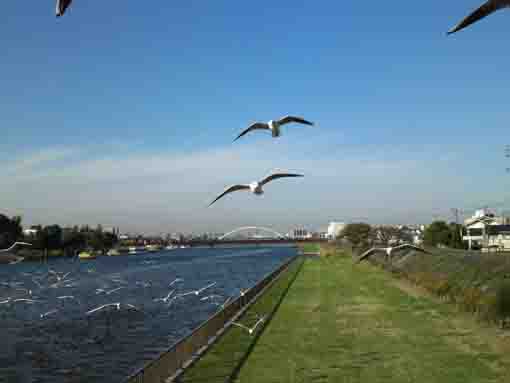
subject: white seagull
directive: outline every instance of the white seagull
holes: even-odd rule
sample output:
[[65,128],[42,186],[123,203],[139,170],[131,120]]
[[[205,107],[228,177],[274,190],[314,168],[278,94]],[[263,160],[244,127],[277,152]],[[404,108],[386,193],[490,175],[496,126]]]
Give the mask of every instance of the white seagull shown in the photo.
[[270,130],[272,133],[272,137],[281,137],[281,126],[291,123],[297,123],[312,126],[315,124],[300,117],[291,116],[287,116],[277,120],[271,120],[266,123],[260,122],[256,122],[251,125],[234,139],[234,142],[243,136],[252,131],[257,130]]
[[169,287],[173,286],[174,284],[178,282],[182,282],[184,280],[180,278],[176,278],[175,280],[170,283]]
[[93,314],[93,313],[104,309],[110,307],[116,307],[117,310],[120,310],[120,302],[116,303],[107,304],[103,305],[91,310],[87,311],[86,314],[87,315]]
[[113,293],[122,289],[124,289],[124,287],[120,287],[116,288],[112,290],[105,292],[106,295],[109,295]]
[[73,0],[57,0],[56,5],[56,16],[59,17],[63,16],[67,9],[70,5],[72,1]]
[[52,310],[40,315],[41,320],[42,319],[45,318],[45,317],[55,313],[59,311],[58,309],[53,309],[55,310]]
[[260,317],[260,318],[255,324],[255,325],[250,328],[240,323],[234,322],[232,322],[232,324],[243,329],[247,330],[250,335],[254,332],[257,327],[265,320],[265,317]]
[[18,246],[32,246],[32,244],[23,242],[15,242],[13,245],[6,249],[2,249],[1,248],[0,253],[9,252],[11,251]]
[[213,295],[215,294],[211,295],[201,298],[200,301],[205,301],[212,300],[218,298],[222,298],[222,296],[218,295]]
[[179,294],[174,297],[174,299],[179,298],[181,298],[189,295],[193,295],[197,296],[207,289],[208,289],[216,285],[216,282],[214,282],[200,289],[194,290],[184,293]]
[[208,289],[216,285],[216,282],[214,282],[200,289],[195,291],[195,295],[197,295],[197,296],[207,289]]
[[489,0],[482,5],[465,18],[458,24],[447,33],[452,34],[461,30],[476,22],[497,11],[504,8],[510,7],[510,0]]
[[78,303],[80,303],[80,301],[76,298],[73,296],[60,296],[56,298],[61,301],[70,300],[74,300]]
[[36,302],[36,300],[21,298],[23,299],[16,299],[12,302],[16,303],[21,302],[29,304],[32,304]]
[[391,257],[391,253],[395,250],[399,250],[405,248],[409,248],[417,250],[426,253],[426,250],[422,248],[409,244],[404,244],[397,246],[393,247],[381,248],[372,248],[363,253],[360,257],[359,255],[358,262],[359,262],[376,252],[385,252],[387,257]]
[[301,174],[283,173],[274,173],[269,176],[258,182],[253,182],[249,184],[240,184],[231,186],[228,188],[213,201],[209,204],[209,208],[211,206],[220,199],[224,196],[230,193],[237,191],[245,190],[249,190],[256,195],[260,195],[264,194],[263,186],[272,181],[278,179],[282,178],[297,177],[305,177]]
[[158,298],[153,301],[164,301],[162,302],[167,303],[168,301],[175,291],[176,290],[171,290],[167,295],[166,297],[162,298]]

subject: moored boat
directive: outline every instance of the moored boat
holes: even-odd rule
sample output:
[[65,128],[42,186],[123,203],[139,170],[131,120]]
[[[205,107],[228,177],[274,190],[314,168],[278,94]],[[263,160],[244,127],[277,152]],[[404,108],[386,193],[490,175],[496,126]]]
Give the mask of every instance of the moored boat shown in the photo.
[[79,259],[87,260],[91,259],[95,259],[97,257],[93,252],[89,251],[83,251],[78,254]]
[[121,255],[120,251],[117,249],[110,249],[109,251],[108,249],[107,255],[110,256],[116,256]]

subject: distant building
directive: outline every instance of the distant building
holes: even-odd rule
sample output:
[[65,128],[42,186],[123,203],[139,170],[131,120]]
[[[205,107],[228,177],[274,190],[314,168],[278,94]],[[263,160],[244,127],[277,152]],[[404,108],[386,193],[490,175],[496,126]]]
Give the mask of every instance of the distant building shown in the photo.
[[483,244],[486,249],[490,251],[491,249],[502,251],[506,251],[510,250],[510,225],[506,224],[501,225],[490,225],[486,228],[487,236],[487,242]]
[[336,239],[341,233],[344,229],[346,225],[345,223],[333,222],[331,222],[328,227],[327,234],[328,238],[331,239]]
[[309,234],[307,230],[299,228],[300,229],[294,229],[292,232],[291,237],[294,239],[304,239],[309,238]]
[[27,237],[33,237],[37,236],[38,230],[36,229],[31,228],[29,229],[24,229],[23,232],[24,236]]
[[507,223],[507,219],[503,217],[497,217],[492,213],[486,209],[481,209],[476,211],[474,215],[464,221],[464,230],[463,241],[467,242],[469,249],[495,248],[510,249],[510,236],[507,240],[508,235],[506,233],[510,227]]

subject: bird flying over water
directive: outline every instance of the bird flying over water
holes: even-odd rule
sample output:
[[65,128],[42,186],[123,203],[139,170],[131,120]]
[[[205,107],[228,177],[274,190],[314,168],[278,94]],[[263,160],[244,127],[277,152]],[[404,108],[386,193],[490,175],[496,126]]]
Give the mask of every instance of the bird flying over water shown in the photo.
[[213,205],[217,201],[226,195],[236,191],[246,190],[250,190],[253,194],[257,195],[261,195],[264,193],[263,186],[272,181],[278,179],[282,178],[299,177],[303,177],[305,176],[300,174],[284,173],[274,173],[269,176],[258,182],[253,182],[249,184],[242,184],[234,185],[229,187],[212,202],[211,202],[209,206]]
[[300,117],[291,116],[287,116],[277,120],[271,120],[266,123],[260,122],[256,122],[251,125],[238,136],[234,141],[238,140],[240,138],[248,133],[252,131],[259,130],[270,130],[272,133],[272,137],[279,137],[281,134],[281,126],[291,123],[297,123],[311,126],[315,125],[313,123],[304,119]]
[[19,246],[32,246],[32,244],[23,242],[15,242],[13,245],[6,249],[2,249],[1,248],[0,253],[9,252],[13,250],[15,248]]
[[482,5],[465,18],[458,24],[447,33],[452,34],[461,30],[495,12],[501,9],[505,8],[510,7],[510,0],[489,0]]
[[70,5],[72,2],[72,0],[57,0],[56,3],[56,16],[59,17],[63,16],[67,9]]

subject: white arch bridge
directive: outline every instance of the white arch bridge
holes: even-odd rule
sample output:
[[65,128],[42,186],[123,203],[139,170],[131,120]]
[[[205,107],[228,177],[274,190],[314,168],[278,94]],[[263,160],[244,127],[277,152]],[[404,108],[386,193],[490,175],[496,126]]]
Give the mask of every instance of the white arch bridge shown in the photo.
[[286,237],[285,236],[278,232],[270,228],[264,227],[250,226],[246,226],[244,227],[240,227],[229,232],[217,238],[218,241],[224,240],[226,238],[234,234],[245,231],[260,231],[270,233],[274,235],[280,239],[284,239]]

